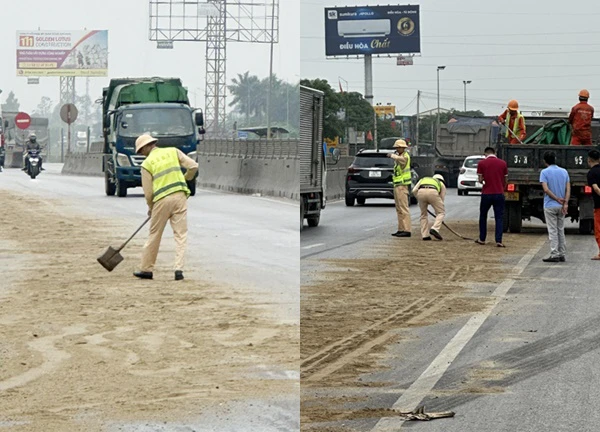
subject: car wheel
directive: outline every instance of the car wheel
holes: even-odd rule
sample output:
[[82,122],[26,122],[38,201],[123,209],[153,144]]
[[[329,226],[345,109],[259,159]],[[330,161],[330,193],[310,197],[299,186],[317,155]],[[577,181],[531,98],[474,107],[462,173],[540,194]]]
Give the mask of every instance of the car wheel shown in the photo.
[[459,189],[457,189],[457,192],[458,196],[462,196],[463,194],[463,190]]
[[364,205],[366,201],[366,199],[364,198],[357,198],[356,201],[358,205]]
[[469,191],[468,190],[464,190],[463,193],[463,195],[468,196]]
[[345,197],[345,202],[346,206],[354,206],[355,202],[355,198],[347,194]]

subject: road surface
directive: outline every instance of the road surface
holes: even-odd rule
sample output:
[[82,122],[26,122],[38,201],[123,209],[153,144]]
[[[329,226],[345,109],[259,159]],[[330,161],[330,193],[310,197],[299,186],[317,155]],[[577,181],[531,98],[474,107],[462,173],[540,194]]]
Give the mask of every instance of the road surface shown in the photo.
[[[600,353],[598,263],[589,259],[597,252],[594,237],[577,235],[577,224],[567,224],[567,263],[542,263],[550,250],[543,224],[526,222],[522,234],[505,234],[506,249],[496,248],[493,243],[481,246],[457,238],[444,229],[444,242],[423,242],[418,234],[418,209],[412,205],[413,238],[399,240],[390,236],[396,227],[394,205],[379,201],[372,205],[348,208],[340,202],[327,205],[318,228],[304,230],[301,235],[302,275],[301,322],[302,431],[395,431],[401,429],[421,431],[596,431],[599,417],[594,408],[599,397],[596,366]],[[453,188],[447,198],[447,224],[469,237],[477,236],[478,196],[457,197]],[[404,422],[400,413],[410,411],[423,404],[426,412],[454,411],[456,417],[425,422]]]
[[170,226],[166,229],[153,281],[141,281],[133,277],[147,233],[147,227],[121,252],[126,259],[110,274],[95,261],[108,245],[117,246],[146,218],[146,207],[139,187],[126,198],[105,197],[102,178],[60,175],[60,164],[46,164],[47,170],[34,181],[15,168],[0,173],[0,200],[3,208],[0,241],[0,262],[4,282],[0,290],[0,321],[4,328],[0,349],[3,358],[0,373],[0,425],[15,431],[181,431],[204,430],[235,431],[285,431],[298,429],[299,245],[297,203],[199,190],[189,201],[187,262],[184,282],[174,282],[172,268],[174,248]]

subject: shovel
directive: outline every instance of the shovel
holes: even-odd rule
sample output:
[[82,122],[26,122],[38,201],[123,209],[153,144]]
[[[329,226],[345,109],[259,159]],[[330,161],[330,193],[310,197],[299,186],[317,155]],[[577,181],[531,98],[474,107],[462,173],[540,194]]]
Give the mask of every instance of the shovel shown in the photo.
[[508,127],[507,125],[503,124],[503,125],[510,133],[514,138],[518,140],[518,142],[522,145],[524,144],[520,139],[513,131],[513,130]]
[[[452,229],[444,222],[441,224],[451,232],[462,239],[471,241],[475,241],[476,240],[471,238],[465,237],[463,236]],[[431,211],[427,210],[429,214],[433,217],[435,217],[435,216]]]
[[133,234],[130,238],[126,241],[117,249],[115,249],[110,246],[107,249],[97,260],[104,268],[110,272],[124,259],[121,255],[120,252],[129,242],[143,227],[150,219],[149,216],[143,223]]

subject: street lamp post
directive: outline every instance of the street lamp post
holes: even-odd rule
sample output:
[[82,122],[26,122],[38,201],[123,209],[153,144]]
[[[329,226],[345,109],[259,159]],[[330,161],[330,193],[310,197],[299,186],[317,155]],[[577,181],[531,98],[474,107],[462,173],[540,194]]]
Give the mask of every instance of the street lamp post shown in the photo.
[[467,84],[469,84],[473,81],[467,81],[463,80],[464,88],[464,112],[468,111],[467,110],[466,99],[466,88]]
[[444,70],[447,66],[438,66],[437,69],[437,122],[434,141],[436,149],[437,149],[437,131],[439,127],[440,123],[440,83],[439,74],[440,70]]

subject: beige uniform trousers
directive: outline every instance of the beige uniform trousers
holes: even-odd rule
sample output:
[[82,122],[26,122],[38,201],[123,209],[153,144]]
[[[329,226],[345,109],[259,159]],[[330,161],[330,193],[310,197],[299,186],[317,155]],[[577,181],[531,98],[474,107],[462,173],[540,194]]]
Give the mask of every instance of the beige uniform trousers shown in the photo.
[[436,189],[420,188],[417,193],[417,198],[421,212],[420,219],[420,223],[422,238],[429,237],[428,207],[430,204],[433,208],[436,216],[432,228],[438,232],[441,228],[445,215],[445,208],[444,203]]
[[176,192],[154,203],[151,215],[149,237],[143,249],[141,263],[141,271],[152,272],[156,261],[163,232],[168,220],[170,222],[173,232],[176,245],[175,270],[183,270],[184,262],[184,257],[187,239],[187,195],[183,192]]
[[409,191],[408,186],[400,185],[394,187],[394,196],[397,216],[398,222],[398,231],[411,232],[411,221],[409,207]]

